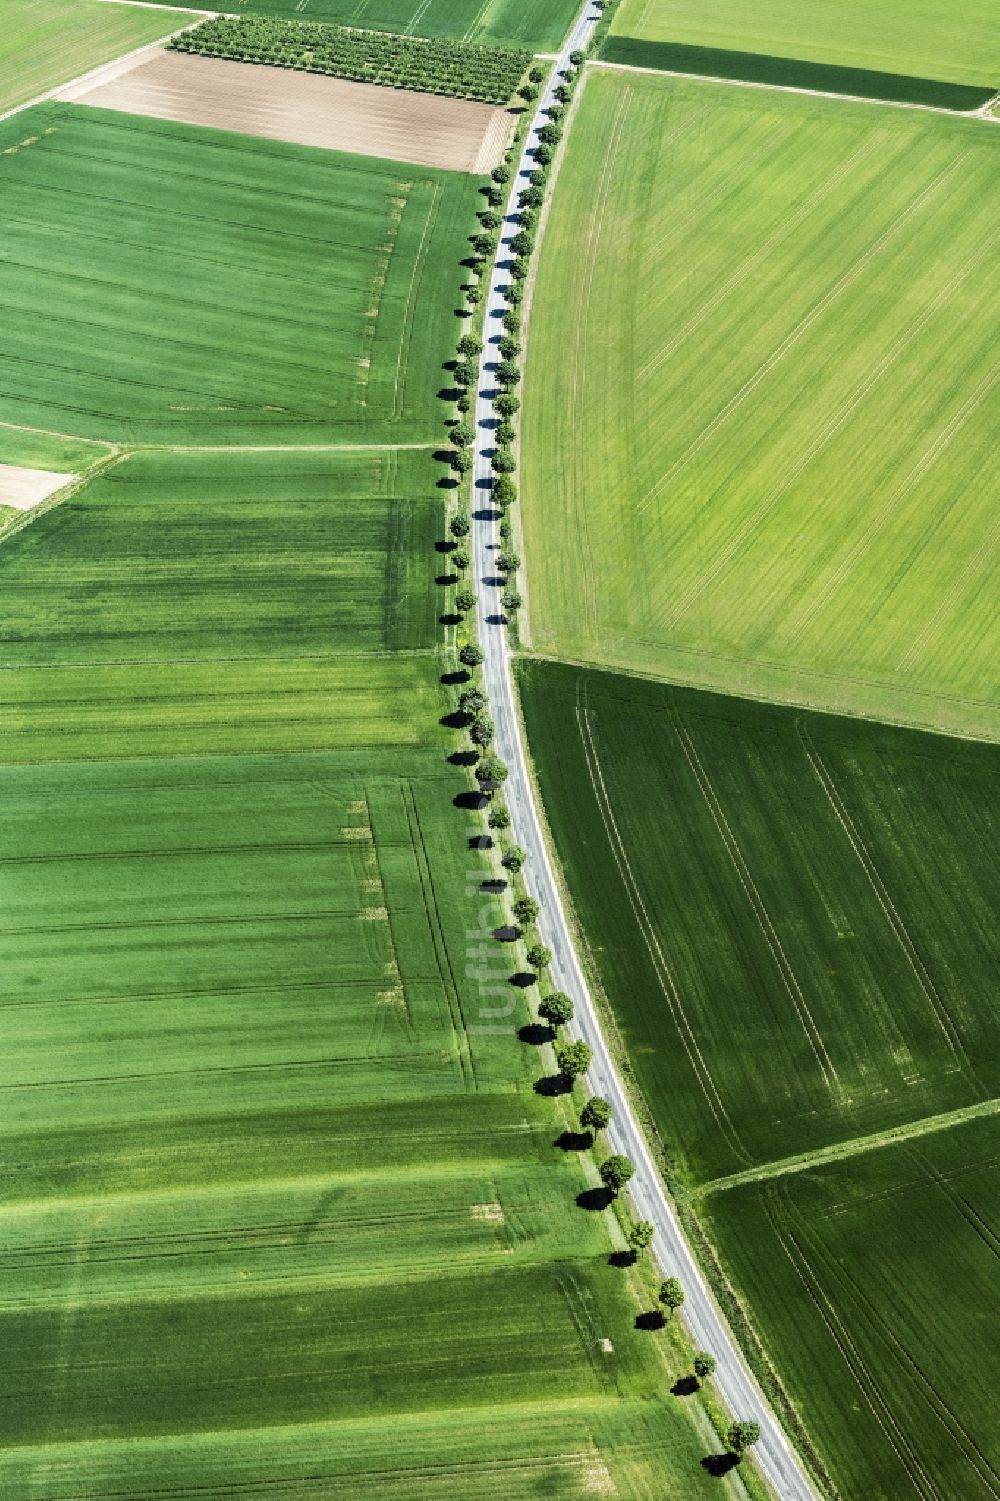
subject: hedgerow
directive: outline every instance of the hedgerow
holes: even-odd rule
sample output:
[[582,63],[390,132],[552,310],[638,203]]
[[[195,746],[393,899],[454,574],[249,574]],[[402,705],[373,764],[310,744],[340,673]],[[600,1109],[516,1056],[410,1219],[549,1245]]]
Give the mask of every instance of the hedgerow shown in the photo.
[[176,35],[169,45],[175,50],[254,63],[273,65],[388,86],[500,104],[508,103],[533,58],[527,50],[481,46],[442,39],[429,39],[271,17],[233,16],[212,18],[192,30]]

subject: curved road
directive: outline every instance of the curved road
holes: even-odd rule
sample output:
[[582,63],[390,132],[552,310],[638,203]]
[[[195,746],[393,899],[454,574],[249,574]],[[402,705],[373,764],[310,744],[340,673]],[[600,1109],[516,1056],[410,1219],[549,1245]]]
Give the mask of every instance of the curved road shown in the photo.
[[506,260],[501,246],[516,230],[517,195],[532,164],[527,152],[533,145],[560,68],[567,65],[570,51],[586,47],[600,14],[588,0],[562,50],[551,81],[541,99],[510,192],[497,267],[493,270],[486,307],[486,346],[481,360],[475,406],[476,444],[472,535],[480,638],[484,653],[483,675],[495,725],[495,750],[510,768],[505,793],[517,842],[527,851],[526,884],[541,907],[538,926],[542,940],[553,950],[552,981],[574,999],[577,1014],[569,1033],[587,1041],[594,1053],[587,1084],[610,1101],[615,1116],[607,1137],[612,1150],[626,1154],[637,1166],[629,1191],[639,1216],[655,1224],[654,1256],[665,1273],[678,1275],[687,1293],[683,1313],[696,1348],[708,1349],[717,1359],[716,1382],[734,1415],[761,1423],[761,1440],[753,1452],[782,1501],[817,1501],[815,1491],[746,1364],[686,1242],[607,1047],[573,944],[538,818],[526,762],[513,690],[506,632],[500,622],[494,560],[499,541],[493,509],[488,502],[491,481],[494,375],[508,275],[498,267]]

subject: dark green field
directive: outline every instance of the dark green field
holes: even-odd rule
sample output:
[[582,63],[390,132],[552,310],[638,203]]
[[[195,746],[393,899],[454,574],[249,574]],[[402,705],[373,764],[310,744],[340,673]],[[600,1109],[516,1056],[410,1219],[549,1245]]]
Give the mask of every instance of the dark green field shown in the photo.
[[706,694],[531,660],[520,670],[527,728],[546,810],[587,943],[615,1011],[631,1066],[682,1178],[699,1181],[992,1098],[1000,1087],[995,988],[1000,867],[996,860],[996,791],[1000,753],[993,747]]
[[996,1118],[974,1122],[811,1171],[711,1196],[702,1207],[713,1238],[747,1298],[753,1318],[846,1497],[886,1501],[931,1496],[987,1501],[997,1493],[998,1390],[1000,1367],[995,1337],[1000,1179],[1000,1134]]
[[0,422],[108,440],[159,443],[425,442],[435,430],[443,363],[454,354],[456,295],[476,204],[472,179],[462,174],[379,161],[79,106],[48,104],[0,123],[0,191],[4,206],[4,253],[0,261]]
[[987,1498],[995,1493],[996,1377],[990,1332],[995,1322],[1000,1064],[995,1013],[998,954],[997,748],[528,659],[518,668],[524,713],[541,793],[595,979],[610,1006],[625,1059],[664,1147],[686,1213],[704,1229],[838,1489],[850,1501]]

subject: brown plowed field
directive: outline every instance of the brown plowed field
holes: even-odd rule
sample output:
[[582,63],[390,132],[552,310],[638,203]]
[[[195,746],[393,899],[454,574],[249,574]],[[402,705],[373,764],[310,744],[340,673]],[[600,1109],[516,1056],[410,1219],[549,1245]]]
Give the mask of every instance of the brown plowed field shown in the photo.
[[470,172],[487,172],[499,162],[513,128],[512,116],[502,109],[473,102],[353,82],[284,69],[159,50],[136,59],[136,65],[103,82],[70,86],[57,95],[59,99],[186,123],[198,124],[291,142]]

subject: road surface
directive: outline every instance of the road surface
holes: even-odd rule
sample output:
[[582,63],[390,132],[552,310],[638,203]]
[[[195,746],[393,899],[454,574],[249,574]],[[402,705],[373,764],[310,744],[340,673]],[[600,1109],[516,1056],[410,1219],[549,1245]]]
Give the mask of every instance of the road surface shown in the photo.
[[629,1190],[638,1216],[655,1224],[653,1252],[664,1274],[678,1275],[687,1293],[683,1313],[696,1348],[708,1350],[717,1358],[716,1382],[733,1415],[761,1423],[761,1437],[754,1454],[781,1501],[816,1501],[816,1493],[747,1366],[687,1244],[609,1052],[573,944],[537,814],[516,711],[506,633],[498,618],[500,609],[494,559],[499,545],[495,513],[489,503],[496,366],[508,275],[503,245],[516,231],[517,196],[533,163],[526,153],[533,145],[560,68],[567,65],[570,51],[585,48],[600,14],[588,0],[563,48],[525,142],[525,152],[513,177],[497,263],[491,278],[485,313],[485,347],[480,366],[475,405],[476,441],[472,535],[480,640],[484,653],[483,676],[495,726],[495,750],[510,769],[505,791],[514,839],[529,854],[524,873],[526,885],[540,905],[539,934],[552,951],[551,981],[574,999],[577,1015],[568,1032],[590,1044],[594,1058],[587,1082],[592,1091],[609,1099],[615,1116],[607,1137],[612,1150],[627,1155],[637,1167]]

